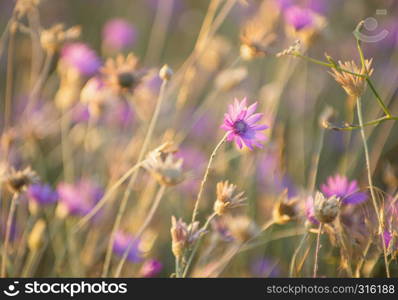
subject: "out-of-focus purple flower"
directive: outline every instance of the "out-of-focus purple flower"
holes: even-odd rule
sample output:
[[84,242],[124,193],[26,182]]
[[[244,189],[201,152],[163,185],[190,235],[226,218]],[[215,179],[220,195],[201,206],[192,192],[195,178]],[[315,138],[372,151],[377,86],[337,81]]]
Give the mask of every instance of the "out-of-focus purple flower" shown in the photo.
[[148,278],[156,276],[162,269],[163,268],[163,264],[158,260],[154,259],[150,259],[146,261],[145,261],[142,266],[139,273],[141,277]]
[[[309,0],[305,1],[297,0],[277,0],[276,2],[281,10],[284,11],[290,7],[292,6],[299,5],[300,7],[307,8],[319,13],[324,13],[328,11],[330,6],[331,1],[321,0]],[[336,0],[332,2],[337,2],[337,0]]]
[[256,146],[262,149],[263,145],[258,142],[266,139],[265,135],[259,131],[266,130],[269,126],[256,124],[264,115],[261,113],[254,113],[257,108],[257,103],[252,104],[251,106],[247,107],[247,100],[245,97],[240,103],[236,98],[234,104],[229,105],[229,110],[224,116],[224,122],[221,128],[228,132],[227,141],[234,141],[240,149],[245,145],[251,150]]
[[337,197],[341,198],[343,204],[358,204],[366,201],[368,197],[366,193],[360,192],[359,191],[357,180],[349,181],[346,176],[336,175],[328,178],[326,184],[321,184],[321,190],[323,194],[327,197],[337,196]]
[[109,107],[109,111],[107,113],[105,118],[106,118],[105,122],[110,125],[112,126],[119,127],[126,127],[133,123],[134,121],[134,112],[130,104],[126,101],[116,101]]
[[123,256],[125,251],[126,251],[130,243],[132,243],[130,249],[128,253],[127,260],[134,263],[140,262],[142,259],[142,254],[139,249],[140,240],[136,240],[135,237],[129,235],[124,233],[124,232],[119,231],[115,233],[115,238],[113,246],[113,251],[116,255]]
[[82,179],[77,182],[73,184],[65,183],[60,183],[57,188],[60,203],[64,206],[69,214],[74,215],[78,215],[83,216],[90,212],[92,209],[103,196],[103,190],[98,184],[91,180],[87,179]]
[[129,47],[133,45],[136,41],[137,37],[137,31],[134,26],[125,20],[120,18],[116,18],[118,19],[113,19],[108,21],[104,26],[102,34],[105,47],[110,49],[114,51],[119,51],[124,50]]
[[32,201],[40,205],[46,205],[51,204],[56,202],[58,198],[58,196],[57,192],[52,189],[50,185],[46,184],[33,184],[28,187],[27,191],[27,195],[30,201]]
[[280,271],[277,267],[275,262],[267,258],[260,258],[262,259],[258,259],[252,263],[251,268],[251,274],[257,277],[277,277],[280,275]]
[[61,60],[68,66],[75,69],[80,73],[86,76],[90,76],[97,72],[101,64],[100,58],[97,55],[94,50],[87,46],[86,44],[77,42],[79,43],[71,43],[64,46],[61,52]]
[[319,221],[316,219],[314,209],[314,201],[312,197],[308,197],[308,198],[305,204],[305,212],[307,220],[314,225],[319,225]]
[[314,24],[314,17],[313,13],[310,9],[304,8],[302,8],[298,6],[291,6],[286,9],[284,16],[286,22],[290,25],[297,31],[298,31],[311,26]]

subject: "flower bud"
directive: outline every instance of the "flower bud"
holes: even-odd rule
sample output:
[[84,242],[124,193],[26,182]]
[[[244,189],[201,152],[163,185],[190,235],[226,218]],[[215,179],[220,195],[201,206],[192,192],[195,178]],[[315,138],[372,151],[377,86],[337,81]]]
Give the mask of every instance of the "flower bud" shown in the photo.
[[167,81],[170,80],[173,74],[173,71],[167,64],[165,65],[160,69],[159,74],[159,75],[162,79],[163,80]]
[[44,220],[43,219],[39,219],[35,224],[31,232],[28,237],[28,246],[31,251],[35,251],[41,247],[44,240],[44,234],[46,226],[46,224]]
[[334,196],[327,198],[322,194],[322,193],[318,192],[316,194],[314,203],[315,215],[319,222],[324,223],[328,223],[333,222],[336,218],[340,210],[340,199],[335,196]]

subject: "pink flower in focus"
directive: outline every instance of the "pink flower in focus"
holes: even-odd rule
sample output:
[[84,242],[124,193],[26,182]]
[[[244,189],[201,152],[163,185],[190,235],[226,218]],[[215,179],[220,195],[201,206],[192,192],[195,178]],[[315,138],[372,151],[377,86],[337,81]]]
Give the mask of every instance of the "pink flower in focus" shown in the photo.
[[227,141],[234,141],[240,149],[245,145],[251,150],[256,146],[262,149],[263,145],[258,141],[262,141],[266,139],[265,135],[259,131],[267,129],[267,125],[255,124],[263,117],[263,113],[255,113],[257,106],[257,102],[247,107],[247,100],[245,97],[240,103],[236,98],[233,104],[229,105],[228,113],[224,114],[224,122],[221,127],[223,129],[227,132]]
[[330,197],[335,196],[341,198],[343,204],[359,204],[367,200],[368,197],[366,193],[359,192],[359,188],[357,180],[349,181],[346,176],[336,175],[327,179],[327,183],[321,185],[321,191],[326,197]]

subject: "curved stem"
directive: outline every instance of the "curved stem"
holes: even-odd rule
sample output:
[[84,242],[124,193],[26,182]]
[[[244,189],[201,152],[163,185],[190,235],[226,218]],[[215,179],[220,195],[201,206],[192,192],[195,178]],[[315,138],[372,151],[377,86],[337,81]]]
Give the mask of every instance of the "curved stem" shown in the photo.
[[5,239],[3,247],[2,256],[1,277],[4,278],[6,277],[6,272],[8,257],[8,253],[7,255],[9,243],[11,231],[12,223],[16,210],[17,202],[19,193],[14,193],[11,201],[10,210],[7,219],[6,228]]
[[[122,218],[126,209],[128,200],[134,183],[137,177],[138,172],[136,170],[130,179],[121,202],[114,224],[112,228],[110,240],[107,248],[104,265],[102,273],[102,277],[106,277],[110,266],[111,256],[113,245],[115,238],[115,234],[118,230],[120,226]],[[138,161],[141,161],[144,157],[150,144],[155,127],[160,111],[161,105],[163,101],[166,86],[168,81],[164,80],[162,83],[158,98],[154,112],[151,120],[142,146],[140,152],[138,156]]]
[[361,99],[359,96],[357,99],[357,111],[360,128],[361,136],[363,143],[367,173],[368,180],[372,201],[379,225],[379,233],[382,245],[383,245],[384,261],[386,270],[386,274],[388,278],[390,277],[389,266],[387,256],[387,251],[386,246],[383,239],[384,223],[381,217],[378,203],[377,202],[376,196],[373,184],[371,169],[370,162],[369,150],[367,144],[365,132],[363,126],[363,119],[362,112]]
[[192,223],[195,222],[197,216],[200,203],[201,197],[203,193],[205,184],[207,180],[212,163],[216,154],[226,140],[227,134],[225,134],[218,144],[216,146],[213,151],[211,155],[203,178],[200,185],[199,192],[198,192],[193,212],[192,217]]
[[317,277],[318,265],[318,260],[320,245],[320,238],[323,227],[323,223],[320,223],[318,230],[316,244],[315,254],[315,258],[313,274],[313,278],[315,278]]
[[133,245],[137,242],[152,220],[158,208],[163,195],[166,189],[166,186],[162,185],[158,191],[157,196],[156,194],[155,200],[144,222],[136,234],[134,238],[130,240],[127,247],[124,252],[121,260],[115,272],[114,277],[117,278],[119,277],[122,270],[125,262],[126,262],[128,255]]
[[290,263],[289,272],[289,277],[293,277],[295,274],[296,263],[296,259],[301,249],[304,245],[307,238],[309,234],[308,231],[303,235],[303,236],[301,240],[293,255]]
[[[182,277],[184,278],[186,277],[193,259],[200,245],[200,244],[202,237],[201,235],[198,240],[197,240],[193,250],[192,251],[186,265],[185,266],[184,271]],[[209,216],[206,222],[202,228],[203,231],[205,231],[209,225],[212,220],[216,217],[216,213],[213,213],[213,214]]]
[[[15,35],[15,31],[12,29],[10,29],[8,44],[7,62],[6,81],[5,97],[4,118],[4,128],[6,128],[10,125],[10,121],[12,109],[12,95],[13,87],[14,65],[14,53]],[[11,28],[13,27],[12,25]]]

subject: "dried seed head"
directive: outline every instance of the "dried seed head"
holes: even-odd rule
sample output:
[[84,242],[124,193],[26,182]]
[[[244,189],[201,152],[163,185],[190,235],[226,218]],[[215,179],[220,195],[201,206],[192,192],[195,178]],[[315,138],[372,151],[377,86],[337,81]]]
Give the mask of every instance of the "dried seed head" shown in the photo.
[[33,228],[28,237],[28,246],[31,251],[34,251],[40,249],[44,241],[45,236],[44,235],[46,227],[46,223],[43,219],[39,219],[35,224]]
[[241,216],[237,216],[233,217],[228,215],[226,217],[225,215],[226,224],[231,235],[234,239],[242,243],[247,241],[251,239],[256,236],[259,232],[259,231],[255,223],[248,217],[243,215]]
[[41,0],[17,0],[17,2],[15,6],[15,11],[17,14],[19,18],[20,18],[30,11],[34,9],[40,4]]
[[195,222],[192,224],[188,225],[180,219],[177,220],[173,215],[170,221],[172,221],[172,225],[170,230],[172,239],[172,251],[175,257],[178,258],[182,256],[184,249],[197,240],[204,231],[203,229],[199,229],[199,222]]
[[301,44],[300,40],[296,40],[293,45],[292,45],[286,49],[276,54],[277,57],[285,56],[290,55],[299,54],[301,49]]
[[275,40],[276,36],[273,32],[279,13],[275,3],[271,1],[263,1],[258,10],[251,18],[247,20],[242,29],[240,37],[241,41],[240,54],[244,60],[250,60],[256,57],[267,55],[268,46]]
[[167,153],[159,150],[155,150],[149,153],[144,166],[152,175],[159,183],[168,186],[172,186],[178,184],[184,180],[184,174],[182,169],[183,159],[181,158],[175,161],[173,153]]
[[[337,70],[333,68],[330,73],[334,78],[342,87],[346,92],[349,95],[353,97],[357,97],[361,96],[365,89],[366,85],[366,79],[362,77],[342,71]],[[345,70],[355,73],[363,75],[368,74],[369,76],[373,73],[373,69],[371,67],[372,59],[368,60],[365,60],[365,68],[359,68],[354,61],[350,61],[342,63],[343,62],[339,61],[339,67]]]
[[243,205],[244,201],[247,199],[243,197],[244,192],[236,193],[236,185],[231,184],[227,181],[217,183],[217,198],[214,204],[214,211],[217,215],[221,216],[229,209],[235,208]]
[[340,199],[335,196],[334,196],[327,198],[320,192],[318,191],[315,196],[314,205],[314,210],[315,216],[318,221],[322,223],[328,223],[333,222],[336,218],[340,211],[340,207],[341,203]]
[[43,48],[48,52],[52,53],[60,49],[62,45],[68,42],[72,41],[80,37],[81,31],[81,26],[75,26],[65,30],[63,24],[57,24],[52,27],[48,29],[44,30],[40,34],[40,41]]
[[160,69],[159,73],[159,77],[166,81],[170,80],[173,74],[173,70],[166,64]]
[[296,199],[291,200],[287,200],[287,191],[285,191],[282,196],[280,200],[274,205],[273,212],[273,219],[275,223],[280,224],[285,224],[291,221],[297,217],[297,212],[296,207],[298,200]]
[[105,65],[101,71],[105,76],[105,83],[117,93],[125,93],[130,92],[131,94],[141,81],[142,77],[145,75],[145,72],[139,71],[137,69],[138,63],[138,59],[132,52],[126,56],[119,55],[114,59],[109,58],[105,63]]
[[29,167],[26,168],[18,171],[12,168],[7,177],[6,181],[7,185],[11,192],[16,193],[20,193],[25,190],[32,183],[37,182],[38,178],[37,174]]

